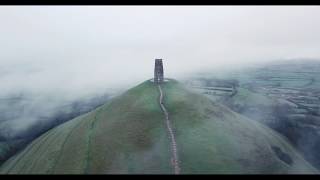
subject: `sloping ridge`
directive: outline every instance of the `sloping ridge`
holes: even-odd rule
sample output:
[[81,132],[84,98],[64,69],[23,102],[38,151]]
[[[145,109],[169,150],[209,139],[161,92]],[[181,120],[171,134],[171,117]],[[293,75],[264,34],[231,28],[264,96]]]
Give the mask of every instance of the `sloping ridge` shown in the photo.
[[[164,116],[159,104],[159,88],[149,81],[145,82],[131,89],[102,106],[91,112],[76,118],[49,131],[35,140],[22,151],[4,163],[0,168],[0,173],[21,173],[25,174],[64,173],[70,174],[77,173],[87,173],[91,174],[102,173],[163,173],[170,174],[174,173],[170,160],[170,142],[165,125]],[[247,119],[223,106],[215,103],[203,96],[186,90],[181,84],[174,80],[170,80],[161,86],[164,93],[164,104],[169,114],[175,133],[176,143],[178,147],[180,174],[199,173],[317,173],[317,171],[300,156],[284,138],[272,130],[254,121]]]

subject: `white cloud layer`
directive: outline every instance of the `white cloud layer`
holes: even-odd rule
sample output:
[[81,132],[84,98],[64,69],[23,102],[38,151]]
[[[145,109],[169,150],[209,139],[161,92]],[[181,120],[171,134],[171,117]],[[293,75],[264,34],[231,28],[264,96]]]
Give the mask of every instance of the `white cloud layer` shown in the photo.
[[2,95],[15,91],[49,92],[74,95],[80,95],[113,86],[139,82],[152,77],[154,58],[164,58],[165,75],[175,78],[190,72],[204,68],[239,66],[256,62],[287,58],[319,58],[320,36],[320,7],[311,6],[184,6],[52,6],[2,6],[0,10],[0,76]]

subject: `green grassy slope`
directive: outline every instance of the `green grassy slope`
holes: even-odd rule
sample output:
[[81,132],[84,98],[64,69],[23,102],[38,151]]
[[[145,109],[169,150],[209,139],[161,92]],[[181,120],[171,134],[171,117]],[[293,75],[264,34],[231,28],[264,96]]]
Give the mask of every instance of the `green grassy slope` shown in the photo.
[[[76,118],[49,131],[35,140],[24,150],[4,163],[0,168],[0,173],[173,173],[170,161],[170,145],[164,121],[164,116],[158,103],[159,91],[151,82],[146,81],[91,112]],[[163,85],[166,107],[176,132],[176,137],[181,168],[181,173],[311,173],[317,171],[310,165],[278,134],[264,126],[250,120],[246,120],[241,116],[222,106],[211,101],[204,96],[189,92],[177,82],[173,80]],[[272,147],[280,148],[280,156],[285,156],[285,161],[278,158],[279,150],[275,151]]]
[[[166,85],[163,91],[167,92],[165,101],[177,132],[177,144],[179,144],[182,173],[283,173],[300,173],[315,172],[314,168],[305,161],[290,144],[287,143],[279,134],[265,126],[238,114],[221,105],[215,103],[201,95],[191,93],[185,90],[180,90],[184,88],[176,82]],[[282,152],[290,156],[293,160],[291,165],[289,165],[278,158],[272,147],[276,147],[280,148]]]

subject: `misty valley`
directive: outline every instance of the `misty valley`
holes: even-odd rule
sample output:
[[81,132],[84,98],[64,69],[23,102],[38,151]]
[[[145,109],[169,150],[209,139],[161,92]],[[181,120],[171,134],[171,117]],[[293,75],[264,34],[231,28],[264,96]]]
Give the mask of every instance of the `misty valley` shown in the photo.
[[237,71],[222,72],[213,72],[199,73],[184,80],[184,83],[195,91],[203,94],[213,100],[221,103],[233,110],[251,119],[256,120],[275,130],[281,134],[286,138],[302,153],[306,160],[319,169],[320,169],[320,155],[318,151],[320,147],[320,62],[309,60],[298,61],[292,60],[290,61],[276,62],[248,67]]
[[86,113],[107,102],[112,97],[113,93],[112,92],[101,95],[96,95],[93,97],[83,97],[79,99],[68,101],[55,102],[50,95],[43,95],[25,94],[21,93],[3,98],[0,98],[0,115],[1,113],[0,122],[0,164],[28,145],[33,140],[49,130],[57,126],[82,114]]

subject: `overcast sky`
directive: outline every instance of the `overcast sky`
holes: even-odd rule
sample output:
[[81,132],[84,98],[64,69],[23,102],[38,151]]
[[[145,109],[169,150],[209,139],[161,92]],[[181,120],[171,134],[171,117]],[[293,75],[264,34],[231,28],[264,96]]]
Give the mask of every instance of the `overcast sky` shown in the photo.
[[286,6],[249,6],[156,6],[63,6],[19,6],[1,6],[0,11],[0,81],[1,95],[18,90],[52,92],[72,95],[90,92],[121,84],[138,82],[153,77],[154,58],[164,58],[165,75],[174,78],[196,70],[207,68],[235,66],[277,59],[296,58],[319,58],[320,36],[320,7]]

